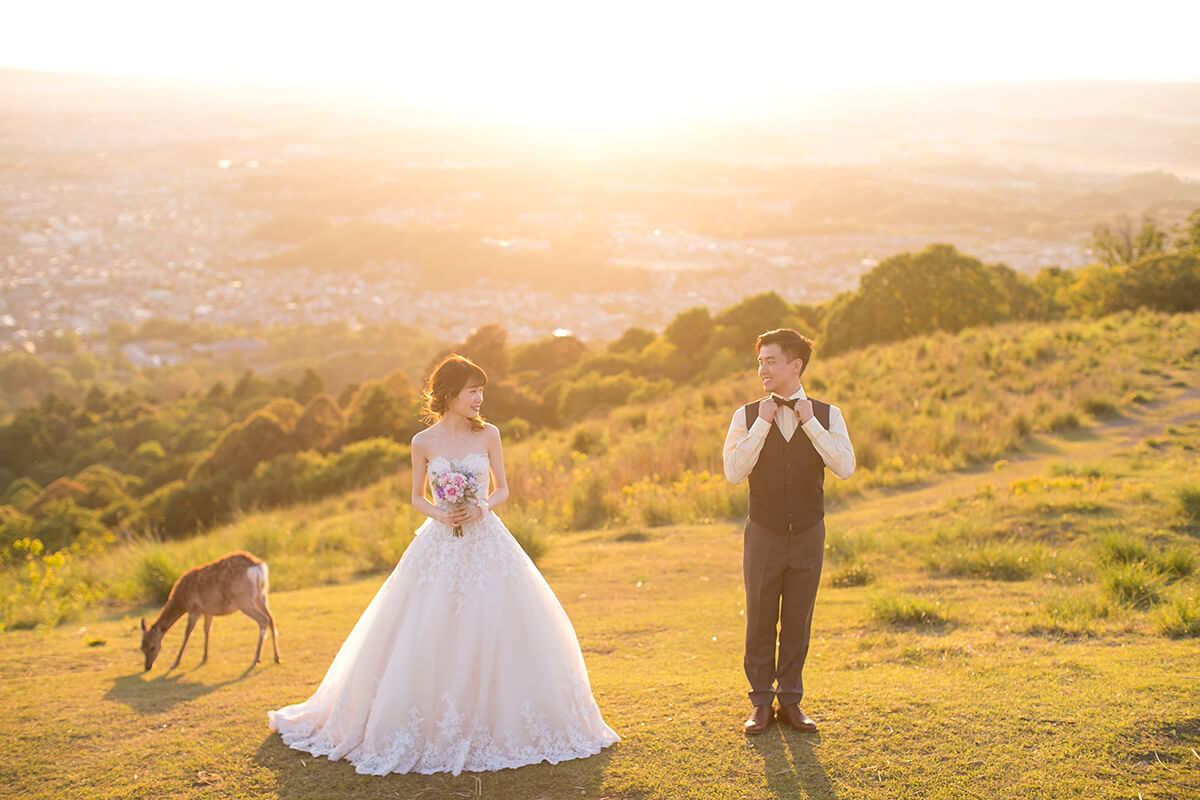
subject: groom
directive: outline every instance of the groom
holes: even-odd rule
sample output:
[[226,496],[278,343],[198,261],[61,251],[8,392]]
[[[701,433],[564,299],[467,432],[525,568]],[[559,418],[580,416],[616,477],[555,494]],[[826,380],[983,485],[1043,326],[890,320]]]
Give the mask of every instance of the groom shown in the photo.
[[812,356],[813,342],[792,329],[777,329],[761,334],[755,342],[759,376],[769,396],[738,409],[734,414],[723,449],[725,475],[734,484],[749,476],[749,510],[744,535],[743,571],[746,595],[746,632],[744,666],[751,689],[749,696],[755,710],[744,724],[745,734],[763,733],[774,718],[800,731],[816,731],[816,724],[798,706],[803,696],[802,672],[809,645],[813,609],[821,572],[825,534],[823,496],[824,469],[846,479],[855,471],[855,455],[839,408],[807,397],[799,380]]

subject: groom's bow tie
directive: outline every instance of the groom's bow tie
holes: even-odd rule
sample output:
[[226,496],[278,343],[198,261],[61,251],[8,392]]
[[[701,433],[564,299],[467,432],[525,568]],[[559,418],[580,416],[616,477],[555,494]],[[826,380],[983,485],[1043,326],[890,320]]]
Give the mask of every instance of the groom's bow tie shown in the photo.
[[800,398],[785,399],[777,395],[772,395],[771,398],[778,406],[785,406],[794,411],[796,402]]

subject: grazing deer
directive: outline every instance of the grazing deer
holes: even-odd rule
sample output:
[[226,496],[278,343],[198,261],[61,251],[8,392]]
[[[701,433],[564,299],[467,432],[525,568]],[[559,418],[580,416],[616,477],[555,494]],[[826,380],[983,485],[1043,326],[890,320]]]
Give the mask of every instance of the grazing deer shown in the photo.
[[189,638],[200,616],[204,616],[204,656],[200,664],[207,662],[209,633],[214,616],[229,614],[239,610],[259,623],[260,635],[252,666],[259,663],[263,641],[268,627],[271,632],[275,663],[280,662],[276,639],[276,626],[267,604],[268,568],[266,563],[244,551],[237,551],[186,572],[176,581],[162,610],[152,625],[147,628],[144,617],[141,621],[142,638],[141,649],[145,657],[145,671],[150,670],[160,651],[163,636],[185,612],[188,617],[182,645],[171,669],[178,666]]

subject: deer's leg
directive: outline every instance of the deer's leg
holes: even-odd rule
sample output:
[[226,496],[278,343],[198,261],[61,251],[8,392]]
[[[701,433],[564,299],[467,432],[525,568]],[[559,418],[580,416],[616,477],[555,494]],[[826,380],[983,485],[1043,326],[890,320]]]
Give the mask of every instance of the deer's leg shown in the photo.
[[209,634],[214,617],[209,614],[204,614],[204,652],[201,665],[206,664],[208,656]]
[[180,649],[174,662],[171,669],[176,668],[179,664],[189,638],[200,616],[198,613],[189,613],[183,639]]
[[255,598],[255,603],[261,613],[265,614],[268,621],[272,639],[275,663],[280,663],[280,657],[277,645],[277,632],[275,622],[269,608],[266,595],[264,594]]
[[260,663],[261,650],[266,631],[269,615],[265,615],[252,600],[238,607],[241,611],[258,623],[259,627],[259,637],[254,659],[252,665]]

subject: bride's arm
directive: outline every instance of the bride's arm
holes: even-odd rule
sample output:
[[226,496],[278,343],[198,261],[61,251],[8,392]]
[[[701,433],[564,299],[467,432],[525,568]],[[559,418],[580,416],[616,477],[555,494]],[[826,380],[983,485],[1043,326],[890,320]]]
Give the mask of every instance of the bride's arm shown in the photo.
[[489,431],[488,446],[488,452],[492,473],[492,480],[495,487],[493,491],[486,499],[489,509],[494,508],[508,499],[509,495],[502,453],[501,438],[498,428],[491,426]]
[[414,438],[411,449],[412,467],[412,503],[415,509],[426,516],[447,525],[451,524],[451,515],[450,511],[438,508],[425,496],[428,459],[425,447]]

